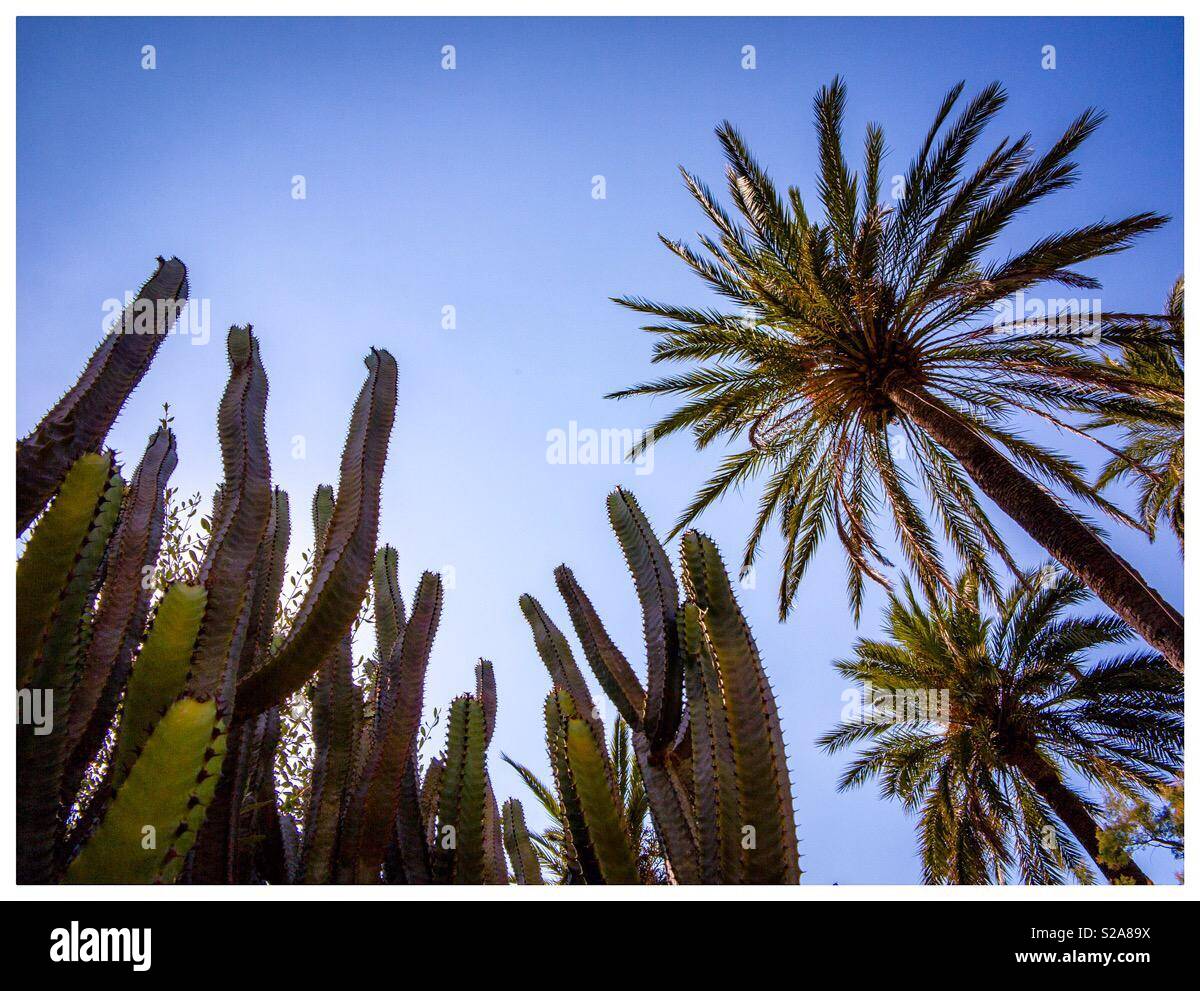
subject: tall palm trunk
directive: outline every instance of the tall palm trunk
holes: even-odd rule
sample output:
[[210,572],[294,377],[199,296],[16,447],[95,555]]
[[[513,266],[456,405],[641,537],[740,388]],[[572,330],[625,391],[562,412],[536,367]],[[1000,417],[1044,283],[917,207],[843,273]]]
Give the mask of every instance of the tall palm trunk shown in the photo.
[[1099,843],[1100,827],[1084,803],[1062,781],[1058,773],[1031,745],[1018,744],[1005,755],[1030,783],[1072,833],[1112,884],[1123,883],[1149,885],[1153,883],[1130,858],[1124,867],[1111,867],[1099,860]]
[[1127,622],[1178,671],[1184,671],[1184,626],[1182,616],[1159,595],[1132,566],[1097,537],[1096,533],[1017,467],[943,403],[922,389],[900,386],[888,392],[893,403],[959,461],[978,487],[1069,571],[1088,586],[1110,609]]

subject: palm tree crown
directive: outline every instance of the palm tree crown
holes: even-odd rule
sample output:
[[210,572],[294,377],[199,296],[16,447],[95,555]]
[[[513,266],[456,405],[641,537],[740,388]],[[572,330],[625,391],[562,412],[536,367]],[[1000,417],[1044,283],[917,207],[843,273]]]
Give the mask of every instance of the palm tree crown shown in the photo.
[[[1095,808],[1071,781],[1082,780],[1127,797],[1171,783],[1181,766],[1183,741],[1183,679],[1155,654],[1125,646],[1133,633],[1111,614],[1081,619],[1069,611],[1088,597],[1085,587],[1072,577],[1048,568],[1018,579],[992,616],[980,610],[972,577],[959,579],[958,596],[919,601],[906,582],[904,596],[892,594],[885,622],[886,640],[859,640],[853,658],[835,665],[844,676],[869,686],[863,710],[817,741],[828,753],[864,744],[841,778],[842,790],[878,778],[883,795],[918,813],[924,876],[927,883],[985,883],[1015,875],[1022,883],[1061,883],[1069,872],[1085,882],[1093,878],[1084,850],[1113,882],[1149,883],[1133,862],[1118,867],[1103,861]],[[913,692],[945,692],[949,704],[931,709],[911,705]],[[1090,651],[1120,646],[1121,652],[1101,660],[1088,660]]]
[[1153,319],[1140,318],[1126,319],[1109,330],[1107,339],[1121,348],[1121,366],[1127,373],[1178,395],[1170,399],[1132,399],[1092,422],[1091,428],[1114,426],[1125,431],[1125,444],[1103,468],[1098,482],[1101,489],[1117,479],[1133,480],[1138,490],[1141,522],[1153,537],[1160,521],[1169,524],[1183,550],[1184,538],[1184,281],[1181,275],[1171,291],[1163,316]]
[[[787,615],[809,562],[828,531],[835,532],[848,558],[849,599],[858,616],[866,577],[888,586],[888,561],[877,538],[877,514],[886,506],[903,550],[925,590],[953,588],[935,534],[936,526],[993,598],[1000,592],[988,553],[1016,567],[971,487],[971,480],[1161,650],[1182,666],[1182,619],[1076,515],[1036,482],[1046,482],[1125,523],[1134,523],[1083,479],[1081,466],[1015,433],[1007,421],[1014,412],[1037,415],[1057,425],[1063,406],[1100,415],[1128,392],[1154,398],[1164,391],[1086,357],[1075,342],[1091,326],[1053,321],[995,326],[996,304],[1041,283],[1091,290],[1099,284],[1072,266],[1124,249],[1167,219],[1149,212],[1050,234],[1005,259],[984,260],[997,239],[1020,212],[1077,180],[1072,155],[1103,119],[1088,109],[1042,155],[1033,154],[1028,136],[1002,140],[970,171],[967,156],[1007,98],[999,84],[988,85],[950,122],[963,85],[951,89],[903,178],[903,196],[892,206],[881,202],[884,131],[873,124],[866,131],[864,172],[851,175],[841,146],[845,88],[837,78],[814,100],[820,162],[817,186],[825,220],[811,220],[796,186],[781,194],[729,122],[718,128],[736,220],[699,179],[684,170],[685,183],[718,232],[699,237],[706,254],[660,235],[660,240],[741,313],[676,306],[628,296],[615,301],[656,318],[654,362],[699,362],[697,368],[614,393],[613,397],[671,395],[688,400],[653,426],[652,439],[690,428],[699,447],[746,434],[748,447],[728,457],[677,522],[676,534],[726,491],[764,472],[769,473],[743,562],[751,565],[766,527],[776,517],[785,542],[779,597],[781,617]],[[926,493],[934,523],[921,511],[914,490],[919,484]]]

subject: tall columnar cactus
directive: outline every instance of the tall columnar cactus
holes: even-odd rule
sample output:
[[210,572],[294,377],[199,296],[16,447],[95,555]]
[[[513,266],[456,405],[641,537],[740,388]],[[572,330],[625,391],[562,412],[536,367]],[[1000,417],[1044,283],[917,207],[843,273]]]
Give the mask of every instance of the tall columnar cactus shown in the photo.
[[47,505],[78,458],[85,453],[99,453],[108,432],[128,398],[149,367],[151,361],[177,319],[188,294],[187,268],[178,258],[158,259],[157,269],[94,352],[74,386],[53,407],[26,438],[18,442],[16,457],[16,530],[18,537]]
[[465,884],[478,884],[484,881],[484,819],[487,800],[486,755],[486,718],[482,704],[471,695],[461,695],[453,701],[450,708],[447,745],[437,810],[436,841],[434,847],[434,876],[438,881]]
[[188,673],[189,691],[198,697],[215,699],[222,718],[228,720],[233,713],[237,666],[249,617],[249,589],[246,576],[251,574],[269,523],[272,506],[269,457],[265,438],[265,413],[268,388],[257,341],[250,327],[234,327],[229,332],[227,345],[230,377],[218,411],[218,427],[224,471],[220,502],[212,520],[212,534],[200,571],[200,580],[208,592],[208,602]]
[[[422,770],[419,749],[425,680],[442,609],[442,581],[426,572],[406,609],[394,548],[377,548],[381,480],[396,403],[397,366],[385,350],[367,356],[368,375],[352,412],[337,488],[322,485],[315,495],[312,580],[285,634],[275,630],[291,532],[288,496],[272,486],[264,423],[268,383],[253,330],[234,326],[228,336],[229,381],[217,411],[224,473],[214,496],[209,539],[194,582],[175,581],[155,598],[154,568],[163,534],[165,489],[176,463],[175,440],[165,425],[152,436],[128,486],[121,478],[113,452],[102,449],[104,432],[154,350],[106,341],[80,382],[18,453],[31,494],[26,513],[39,518],[19,562],[17,578],[17,681],[23,713],[33,715],[43,703],[51,719],[18,723],[18,873],[23,882],[504,883],[541,883],[538,859],[518,802],[498,803],[486,762],[499,715],[495,671],[486,659],[476,665],[474,694],[460,695],[450,706],[445,749]],[[715,545],[694,531],[683,535],[680,580],[633,497],[618,489],[609,499],[610,518],[633,578],[644,620],[645,685],[616,646],[569,568],[554,574],[589,665],[629,728],[640,779],[673,880],[686,883],[795,882],[799,875],[791,796],[778,714],[759,656]],[[525,595],[520,603],[554,686],[545,704],[547,745],[561,812],[563,874],[571,883],[635,883],[643,876],[642,799],[626,801],[631,763],[626,736],[608,752],[601,715],[567,639],[539,603]],[[273,774],[283,705],[302,688],[311,702],[314,759],[304,822],[280,813]],[[373,582],[376,652],[365,679],[355,677],[353,630],[369,584]],[[181,264],[164,262],[143,296],[178,298],[187,290]]]
[[[414,757],[424,697],[424,680],[442,609],[443,591],[439,576],[427,572],[421,579],[408,620],[379,671],[381,687],[375,729],[363,743],[365,755],[358,778],[351,787],[340,852],[339,881],[367,883],[379,880],[381,865],[395,836],[396,820],[402,800],[411,803],[415,793],[411,786],[403,788]],[[414,818],[412,807],[404,808],[407,818]]]
[[[634,580],[642,610],[647,659],[647,688],[610,638],[587,596],[565,564],[555,571],[556,582],[595,677],[630,728],[653,819],[674,879],[681,883],[797,883],[800,875],[789,780],[778,713],[761,660],[715,545],[704,535],[689,531],[682,540],[683,602],[666,555],[633,496],[618,488],[608,499],[609,516]],[[637,878],[630,870],[632,850],[620,820],[621,809],[612,785],[613,772],[590,693],[565,638],[534,599],[524,595],[520,605],[533,631],[535,644],[556,688],[547,700],[547,744],[565,819],[567,852],[580,879],[590,883],[626,883]]]
[[503,838],[508,858],[511,863],[514,877],[518,884],[531,885],[544,883],[539,863],[525,820],[521,803],[515,799],[510,799],[504,803],[502,814]]
[[109,538],[116,525],[124,486],[110,452],[82,455],[67,473],[58,492],[29,541],[17,568],[16,593],[17,686],[20,705],[41,708],[50,719],[41,723],[20,719],[17,729],[17,801],[18,881],[43,882],[51,877],[59,819],[61,783],[66,759],[71,700],[90,635],[92,606]]
[[152,436],[125,495],[117,528],[107,549],[106,575],[70,704],[70,718],[64,743],[67,761],[63,779],[63,801],[72,801],[83,786],[83,776],[114,718],[120,698],[131,669],[134,653],[144,628],[162,536],[166,486],[177,463],[175,439],[170,430],[161,426]]
[[[800,879],[791,793],[783,738],[776,703],[750,629],[737,603],[719,551],[708,537],[690,530],[683,535],[681,551],[684,583],[689,597],[681,624],[688,642],[687,665],[704,673],[694,680],[697,697],[702,689],[708,732],[693,735],[692,760],[695,782],[714,782],[720,815],[713,819],[697,818],[699,836],[721,854],[705,873],[705,880],[733,883],[792,883]],[[698,745],[705,740],[712,741],[707,751]],[[700,709],[700,699],[694,699],[693,708]]]
[[[155,600],[154,571],[162,540],[165,490],[177,460],[174,437],[164,425],[152,437],[128,487],[120,477],[113,452],[101,450],[106,432],[168,332],[188,289],[183,263],[160,260],[159,269],[93,356],[80,380],[18,448],[18,533],[40,515],[18,564],[17,605],[18,751],[18,873],[21,881],[293,881],[315,875],[376,879],[394,847],[406,881],[431,877],[415,745],[428,654],[440,609],[440,583],[426,575],[409,620],[395,581],[395,552],[383,551],[388,610],[381,610],[381,664],[372,723],[351,670],[351,631],[372,573],[378,526],[380,486],[396,400],[396,363],[386,351],[371,351],[366,382],[352,411],[336,501],[329,487],[318,493],[318,550],[312,582],[285,638],[273,636],[290,535],[287,493],[272,488],[264,425],[267,384],[257,340],[250,327],[232,327],[226,341],[231,375],[217,414],[224,473],[213,503],[210,533],[195,585],[175,581]],[[311,802],[312,828],[304,833],[277,809],[273,765],[281,728],[278,707],[316,673],[313,689],[328,801]],[[473,733],[460,767],[478,769]],[[482,810],[477,825],[461,823],[468,836],[486,832]],[[350,821],[367,827],[346,833]]]
[[380,489],[396,404],[397,374],[396,362],[388,352],[373,349],[366,360],[369,373],[355,404],[342,457],[339,496],[330,521],[319,564],[291,630],[281,647],[243,678],[238,686],[238,713],[241,718],[264,711],[304,685],[324,656],[346,634],[357,614],[371,576],[378,526]]

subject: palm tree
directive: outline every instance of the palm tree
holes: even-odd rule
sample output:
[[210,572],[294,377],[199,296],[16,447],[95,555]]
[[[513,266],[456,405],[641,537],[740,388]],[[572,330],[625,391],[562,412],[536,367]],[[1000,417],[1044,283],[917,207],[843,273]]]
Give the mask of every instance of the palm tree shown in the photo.
[[1091,422],[1091,429],[1114,426],[1125,431],[1125,446],[1103,467],[1098,483],[1101,489],[1117,479],[1131,479],[1138,487],[1140,520],[1153,539],[1159,520],[1165,521],[1176,535],[1182,552],[1184,541],[1184,281],[1182,275],[1175,283],[1161,318],[1114,321],[1105,335],[1108,342],[1121,346],[1123,372],[1178,395],[1173,400],[1131,398],[1127,405]]
[[974,577],[960,577],[955,596],[941,595],[919,602],[907,581],[903,597],[892,594],[885,624],[886,640],[859,640],[853,658],[836,664],[842,674],[867,686],[865,707],[817,742],[828,753],[865,743],[840,780],[844,790],[878,778],[883,795],[918,813],[925,882],[985,883],[1015,874],[1024,883],[1062,883],[1068,870],[1084,882],[1093,878],[1080,847],[1113,883],[1151,883],[1131,859],[1120,865],[1103,859],[1101,827],[1095,807],[1072,781],[1079,778],[1120,796],[1135,797],[1173,782],[1181,767],[1183,742],[1183,678],[1153,652],[1128,648],[1103,660],[1088,661],[1090,651],[1126,645],[1133,635],[1127,624],[1108,614],[1083,618],[1068,612],[1089,596],[1081,582],[1049,566],[1040,573],[1020,576],[992,616],[981,611]]
[[[640,882],[646,884],[666,883],[666,864],[658,838],[650,822],[649,803],[633,750],[629,726],[617,715],[613,723],[609,745],[618,794],[621,800],[632,846],[637,852],[637,865]],[[502,754],[502,759],[514,769],[533,793],[551,820],[551,825],[541,832],[530,834],[540,865],[559,884],[578,883],[564,834],[564,811],[556,792],[544,783],[527,767]]]
[[[1005,259],[984,258],[1016,215],[1077,179],[1072,155],[1104,118],[1092,109],[1080,115],[1044,154],[1034,155],[1028,136],[1003,140],[969,172],[967,155],[1007,98],[999,84],[989,85],[945,128],[963,87],[952,88],[903,178],[903,195],[893,207],[881,203],[884,135],[875,124],[867,128],[864,173],[851,175],[842,151],[843,83],[837,78],[814,101],[821,159],[817,185],[825,220],[810,220],[796,186],[781,194],[729,122],[718,127],[736,221],[699,179],[684,170],[684,181],[718,232],[699,236],[707,255],[660,235],[665,245],[742,312],[675,306],[627,296],[615,302],[656,318],[654,362],[699,362],[692,370],[613,393],[613,397],[670,395],[688,400],[656,424],[649,440],[690,428],[699,448],[746,433],[749,447],[729,456],[681,516],[676,534],[725,492],[766,471],[769,475],[743,563],[751,566],[766,525],[777,516],[785,547],[779,596],[781,617],[786,617],[808,564],[828,530],[835,531],[848,556],[850,604],[859,615],[865,577],[889,585],[875,529],[877,511],[887,506],[904,553],[925,590],[952,589],[931,525],[910,490],[919,483],[949,544],[994,598],[999,592],[987,552],[1017,568],[976,497],[970,481],[1182,671],[1184,622],[1178,613],[1074,511],[1044,486],[1051,485],[1125,523],[1137,525],[1083,479],[1081,466],[1014,433],[1008,422],[1013,413],[1028,413],[1067,427],[1054,413],[1064,407],[1100,415],[1131,394],[1147,400],[1181,400],[1182,393],[1091,360],[1074,345],[1091,323],[1012,321],[1002,327],[984,318],[1016,293],[1047,283],[1092,290],[1099,284],[1072,266],[1122,250],[1167,219],[1151,212],[1052,233]],[[899,444],[906,450],[912,474],[895,451]]]

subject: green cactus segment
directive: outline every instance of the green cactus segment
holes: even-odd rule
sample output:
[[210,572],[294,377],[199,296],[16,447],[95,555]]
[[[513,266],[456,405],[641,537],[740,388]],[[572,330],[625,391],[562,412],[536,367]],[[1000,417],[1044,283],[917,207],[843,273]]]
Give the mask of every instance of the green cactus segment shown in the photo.
[[248,751],[253,731],[253,722],[239,724],[231,729],[226,740],[226,754],[212,798],[181,877],[189,884],[236,884],[237,833],[248,768]]
[[102,822],[66,872],[70,883],[149,883],[173,880],[178,874],[211,799],[224,755],[225,735],[214,700],[179,699],[163,715],[112,802]]
[[206,608],[208,593],[203,586],[173,583],[159,602],[149,633],[134,663],[126,691],[120,728],[114,759],[114,784],[119,784],[126,777],[161,716],[178,697],[184,688],[191,656]]
[[521,803],[515,799],[508,799],[502,807],[502,829],[504,844],[517,883],[523,885],[539,885],[544,884],[539,862],[526,824]]
[[[274,779],[274,761],[281,730],[278,709],[272,709],[240,727],[246,738],[241,763],[243,770],[234,793],[243,796],[246,800],[232,809],[232,829],[229,838],[232,883],[288,883],[288,879]],[[214,811],[211,806],[206,821],[211,821]],[[228,763],[222,770],[228,775]]]
[[373,734],[378,729],[382,698],[387,691],[387,680],[389,676],[389,662],[393,651],[403,632],[407,617],[398,579],[398,556],[395,548],[386,545],[376,553],[372,575],[374,594],[374,614],[376,638],[376,665],[369,677],[367,692],[368,713],[370,717],[370,725],[365,731]]
[[694,603],[687,602],[679,612],[680,640],[685,656],[685,681],[691,739],[696,821],[702,883],[716,884],[721,882],[720,837],[715,759],[706,693],[698,656],[702,634],[699,623],[699,615]]
[[158,268],[123,315],[119,326],[106,334],[73,387],[51,409],[27,438],[18,442],[16,453],[16,532],[18,537],[44,508],[79,457],[87,452],[98,451],[126,400],[145,373],[188,295],[187,271],[181,260],[158,258]]
[[493,885],[506,885],[508,881],[508,872],[503,841],[501,814],[489,776],[486,780],[483,831],[484,860],[483,869],[483,883]]
[[336,500],[333,486],[326,484],[321,484],[315,489],[312,505],[313,537],[314,541],[313,556],[313,569],[317,570],[323,557],[329,528],[333,514]]
[[[725,706],[720,678],[712,652],[705,637],[697,656],[707,712],[707,723],[711,736],[711,746],[714,762],[718,817],[721,884],[742,883],[743,867],[741,826],[743,822],[739,806],[740,787],[729,724],[729,714]],[[790,786],[785,767],[783,783],[790,803]],[[785,843],[789,837],[794,841],[794,829],[789,828],[785,835]]]
[[604,752],[588,723],[580,718],[569,718],[566,723],[566,749],[573,783],[587,826],[588,834],[606,884],[636,884],[638,880],[635,854],[629,843],[628,831]]
[[569,643],[536,599],[529,595],[521,595],[520,607],[532,630],[536,649],[550,675],[554,686],[569,693],[575,708],[580,715],[587,718],[602,738],[603,730],[599,715],[586,682],[574,659]]
[[636,675],[619,649],[614,645],[587,596],[579,585],[570,569],[561,564],[555,571],[556,584],[566,604],[589,665],[605,693],[611,699],[624,720],[632,728],[639,729],[646,702],[645,692]]
[[133,652],[143,632],[153,581],[153,569],[161,544],[164,509],[164,491],[177,463],[175,439],[169,428],[161,428],[152,435],[123,502],[119,523],[109,545],[104,583],[77,685],[72,694],[65,753],[69,756],[62,787],[63,799],[70,802],[79,791],[81,778],[88,763],[98,751],[115,712],[129,674]]
[[479,884],[483,882],[484,853],[483,832],[487,787],[485,729],[483,706],[469,694],[454,699],[450,709],[446,758],[438,807],[438,832],[435,853],[438,878],[458,884]]
[[390,657],[394,646],[399,639],[406,622],[406,612],[398,580],[398,557],[396,548],[386,545],[377,552],[374,562],[372,575],[375,609],[375,629],[377,641],[377,654],[382,665]]
[[563,814],[564,859],[567,865],[568,883],[603,884],[603,876],[590,839],[581,803],[575,788],[566,748],[566,722],[577,715],[577,709],[569,693],[564,690],[552,690],[547,697],[544,709],[545,715],[547,750]]
[[[633,497],[619,489],[608,498],[609,515],[637,587],[647,645],[649,684],[646,690],[609,637],[590,602],[567,566],[557,568],[555,578],[597,679],[628,725],[647,804],[673,878],[678,883],[796,883],[799,875],[790,786],[777,710],[762,665],[716,547],[691,532],[684,538],[684,582],[692,598],[680,606],[678,586],[662,548]],[[548,756],[554,773],[564,837],[561,853],[567,882],[603,883],[626,866],[611,829],[603,836],[585,810],[595,813],[601,794],[594,779],[588,792],[568,749],[569,723],[582,717],[609,783],[615,782],[601,729],[594,724],[595,711],[566,641],[535,601],[526,595],[520,603],[555,687],[546,704]],[[615,798],[600,809],[608,826],[625,811]],[[627,835],[624,842],[636,868],[637,842]],[[612,795],[625,793],[609,784]]]
[[737,800],[738,792],[735,768],[717,672],[707,645],[698,607],[688,600],[679,612],[680,641],[685,653],[685,672],[692,750],[693,790],[702,884],[739,883],[741,879],[741,854]]
[[[26,674],[18,688],[27,691],[30,710],[43,707],[50,722],[41,728],[30,719],[17,722],[17,786],[18,878],[23,884],[50,881],[55,840],[60,825],[58,811],[64,768],[71,699],[90,629],[90,613],[105,549],[117,521],[124,485],[112,468],[112,455],[86,456],[87,462],[72,470],[64,487],[32,537],[18,568],[18,616],[25,602],[38,609],[43,620],[40,636],[31,635],[21,654]],[[73,558],[66,560],[64,550],[69,550]]]
[[353,651],[351,639],[348,633],[339,646],[321,665],[314,688],[312,723],[315,754],[310,798],[304,832],[303,881],[310,884],[332,882],[336,860],[339,828],[351,780],[361,701],[353,679]]
[[[60,718],[66,720],[83,659],[84,650],[91,637],[91,614],[109,540],[117,524],[125,487],[120,475],[114,471],[109,474],[89,527],[46,628],[29,682],[36,688],[53,689]],[[65,734],[60,731],[56,738],[65,741]]]
[[608,496],[608,514],[634,580],[642,611],[647,657],[647,678],[645,708],[641,724],[655,752],[663,751],[671,745],[679,728],[682,715],[683,670],[677,643],[676,615],[679,599],[678,587],[666,553],[632,495],[619,488]]
[[486,744],[490,745],[495,727],[498,708],[498,695],[493,665],[490,661],[480,658],[475,667],[476,685],[476,697],[480,702],[484,710],[486,731]]
[[652,753],[650,742],[643,732],[633,731],[632,738],[639,767],[656,830],[664,845],[675,878],[679,884],[700,884],[701,880],[695,823],[692,811],[692,796],[670,754]]
[[400,794],[395,825],[395,840],[385,865],[385,881],[424,885],[432,883],[432,877],[424,813],[422,807],[417,757],[414,753],[407,766],[401,781]]
[[786,760],[776,704],[750,630],[736,601],[720,553],[710,539],[690,530],[682,540],[683,575],[690,597],[695,601],[715,664],[727,722],[738,791],[738,815],[745,883],[797,883],[800,876]]
[[265,538],[260,548],[254,571],[254,583],[250,601],[249,623],[237,673],[239,677],[253,668],[259,658],[265,657],[270,649],[277,608],[284,582],[287,556],[291,536],[290,503],[286,492],[275,486],[272,495],[272,507]]
[[212,532],[200,576],[208,591],[208,604],[188,676],[188,693],[196,698],[216,697],[223,718],[230,714],[237,656],[249,622],[246,605],[251,593],[248,582],[272,514],[273,502],[265,429],[265,413],[268,385],[257,342],[250,327],[231,327],[226,345],[231,374],[219,407],[218,420],[224,475],[219,514],[214,513]]
[[378,525],[380,490],[396,402],[397,369],[393,357],[385,351],[373,350],[367,360],[368,376],[355,405],[343,454],[337,502],[332,515],[321,560],[287,638],[276,654],[242,680],[238,688],[238,718],[252,716],[282,701],[305,683],[322,659],[351,628],[363,600],[371,576]]
[[111,454],[84,454],[69,469],[59,492],[34,531],[17,566],[16,585],[16,644],[18,689],[29,685],[40,662],[53,621],[62,613],[63,600],[76,573],[76,563],[84,551],[97,521],[98,509],[111,483],[113,465]]
[[364,763],[348,819],[342,853],[343,869],[362,884],[378,880],[380,867],[393,834],[404,770],[414,756],[424,699],[424,681],[443,606],[443,591],[440,576],[426,571],[419,584],[411,616],[405,627],[402,641],[393,648],[387,681],[388,690],[382,699],[378,725],[369,754]]
[[445,762],[439,758],[431,758],[421,784],[419,802],[421,818],[425,828],[426,843],[431,852],[434,850],[436,838],[436,824],[438,807],[445,770]]

